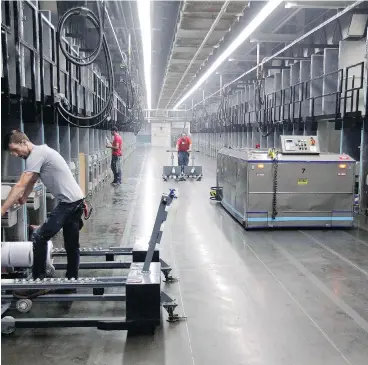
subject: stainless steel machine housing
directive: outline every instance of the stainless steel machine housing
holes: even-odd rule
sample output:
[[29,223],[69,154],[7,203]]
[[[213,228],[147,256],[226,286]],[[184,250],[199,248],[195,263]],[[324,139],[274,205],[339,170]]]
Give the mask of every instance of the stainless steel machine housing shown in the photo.
[[[288,227],[353,227],[355,161],[350,156],[344,155],[324,153],[309,155],[279,153],[277,162],[270,158],[267,150],[241,149],[232,149],[224,148],[219,151],[217,159],[217,186],[223,188],[223,197],[221,202],[225,209],[243,225],[247,228]],[[273,219],[274,169],[277,163],[276,215]]]

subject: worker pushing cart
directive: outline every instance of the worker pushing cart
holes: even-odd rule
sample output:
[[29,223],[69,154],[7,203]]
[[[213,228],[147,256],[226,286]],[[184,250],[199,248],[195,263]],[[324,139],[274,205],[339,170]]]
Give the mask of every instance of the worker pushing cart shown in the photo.
[[188,166],[189,162],[189,153],[191,152],[192,142],[189,136],[184,132],[183,132],[177,141],[176,148],[178,152],[178,164],[181,168],[181,173],[184,173],[184,166]]

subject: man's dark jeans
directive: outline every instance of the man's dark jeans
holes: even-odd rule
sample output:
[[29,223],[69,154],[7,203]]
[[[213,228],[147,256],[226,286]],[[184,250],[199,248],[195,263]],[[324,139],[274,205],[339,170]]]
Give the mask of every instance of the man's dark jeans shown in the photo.
[[32,236],[34,257],[33,270],[33,279],[45,278],[46,272],[47,242],[63,228],[64,245],[67,256],[67,266],[66,277],[70,279],[73,278],[78,278],[78,274],[80,258],[79,232],[83,225],[81,217],[83,213],[83,199],[72,203],[59,203],[55,209],[51,213],[46,222],[38,229],[34,232]]
[[184,172],[184,166],[187,166],[189,162],[189,153],[184,151],[179,151],[178,154],[178,165],[181,166],[181,172]]
[[111,165],[111,169],[113,173],[114,177],[113,183],[116,183],[121,184],[121,156],[112,155]]

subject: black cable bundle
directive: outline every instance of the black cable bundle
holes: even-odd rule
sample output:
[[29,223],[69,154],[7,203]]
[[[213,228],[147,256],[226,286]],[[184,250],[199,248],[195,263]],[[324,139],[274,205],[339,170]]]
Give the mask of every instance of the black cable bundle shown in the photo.
[[230,118],[229,97],[230,93],[230,89],[225,89],[221,97],[220,103],[218,108],[217,117],[217,122],[220,127],[223,127],[229,124],[228,122]]
[[[78,116],[68,111],[70,104],[64,95],[58,94],[56,100],[57,110],[64,119],[72,125],[81,128],[90,128],[98,126],[109,118],[112,110],[114,98],[114,75],[111,55],[104,32],[104,18],[105,8],[102,2],[96,2],[98,17],[91,10],[85,7],[76,7],[69,10],[60,18],[57,33],[57,42],[67,60],[78,67],[84,67],[92,64],[98,57],[102,49],[104,52],[108,76],[107,77],[109,89],[107,101],[104,106],[97,114],[90,116]],[[65,45],[61,38],[64,30],[65,24],[72,16],[82,16],[91,21],[98,31],[99,37],[98,45],[94,51],[86,57],[82,57],[70,53],[66,50]],[[138,118],[142,118],[142,112],[140,106],[136,107],[136,101],[137,97],[131,77],[127,69],[126,74],[127,102],[126,104],[128,117],[126,121],[120,124],[123,126],[134,125],[134,129],[140,129],[141,122]],[[90,122],[94,120],[94,124],[82,125],[79,122]]]
[[255,119],[258,130],[263,138],[270,136],[275,130],[275,125],[274,123],[270,131],[265,134],[262,133],[262,129],[258,116],[258,110],[261,111],[264,104],[264,97],[265,95],[263,86],[264,78],[258,78],[255,82]]

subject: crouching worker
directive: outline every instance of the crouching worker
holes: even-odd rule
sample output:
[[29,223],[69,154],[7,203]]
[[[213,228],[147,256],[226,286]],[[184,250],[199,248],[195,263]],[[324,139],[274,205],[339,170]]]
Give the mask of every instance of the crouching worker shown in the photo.
[[189,153],[191,150],[192,143],[190,138],[183,132],[177,141],[177,143],[176,148],[178,152],[178,165],[181,166],[181,173],[184,173],[184,166],[188,166],[189,162]]
[[34,256],[34,261],[32,271],[34,279],[43,279],[46,275],[47,242],[63,228],[64,243],[67,256],[67,265],[66,278],[78,278],[80,256],[79,239],[79,232],[83,225],[82,217],[84,205],[84,194],[72,174],[66,162],[58,152],[46,145],[33,145],[25,134],[18,130],[14,130],[3,137],[3,149],[8,150],[12,155],[25,160],[25,169],[19,180],[13,187],[1,208],[2,217],[14,203],[26,203],[36,181],[40,179],[50,193],[57,199],[58,203],[44,224],[34,231],[32,236]]

